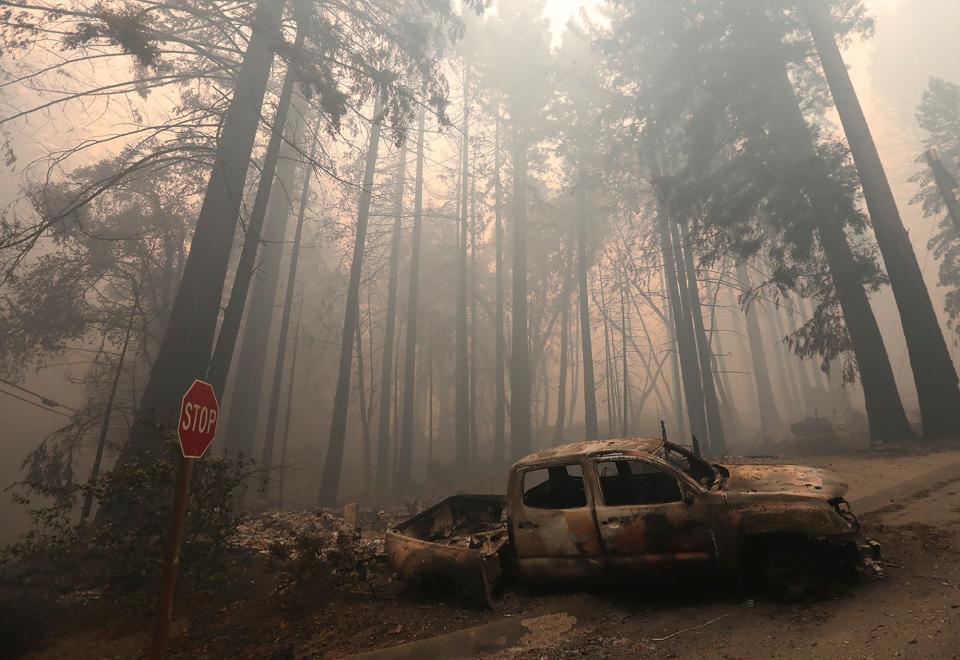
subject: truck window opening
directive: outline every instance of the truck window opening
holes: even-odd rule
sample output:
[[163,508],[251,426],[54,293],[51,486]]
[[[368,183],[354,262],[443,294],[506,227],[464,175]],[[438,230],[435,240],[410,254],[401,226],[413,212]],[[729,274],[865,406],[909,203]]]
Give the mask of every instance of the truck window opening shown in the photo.
[[568,509],[586,507],[586,498],[581,464],[572,464],[540,468],[526,471],[523,476],[523,501],[526,506],[544,509]]
[[644,505],[661,504],[681,501],[683,497],[680,487],[675,477],[656,466],[641,460],[625,460],[607,460],[597,461],[596,466],[604,502],[610,506]]

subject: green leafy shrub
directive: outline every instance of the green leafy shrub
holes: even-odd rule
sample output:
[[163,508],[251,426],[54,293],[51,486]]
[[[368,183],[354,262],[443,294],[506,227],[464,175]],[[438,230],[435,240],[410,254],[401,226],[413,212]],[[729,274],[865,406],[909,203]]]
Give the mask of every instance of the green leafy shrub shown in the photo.
[[[165,450],[116,467],[95,483],[75,486],[67,494],[50,492],[36,485],[21,484],[13,499],[26,506],[33,520],[32,527],[19,542],[5,549],[0,559],[27,563],[37,567],[62,568],[82,563],[93,568],[100,581],[114,593],[127,594],[154,588],[160,573],[167,541],[179,453],[177,443],[169,443]],[[246,463],[207,458],[195,463],[178,580],[183,586],[208,587],[222,578],[229,550],[228,543],[237,526],[234,496],[246,477]],[[75,504],[91,491],[99,509],[96,520],[83,526],[74,524]],[[53,497],[53,504],[31,508],[31,496]]]

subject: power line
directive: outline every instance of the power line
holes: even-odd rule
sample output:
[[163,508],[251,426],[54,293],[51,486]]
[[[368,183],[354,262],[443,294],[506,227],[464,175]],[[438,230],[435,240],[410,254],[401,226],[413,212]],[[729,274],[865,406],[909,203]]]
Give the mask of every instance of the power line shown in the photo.
[[60,407],[75,413],[77,412],[74,408],[58,402],[3,378],[0,378],[0,382],[1,382],[39,399],[42,405],[49,408],[55,408]]
[[[4,390],[0,390],[0,394],[3,394],[23,402],[41,409],[67,418],[71,418],[71,416],[63,412],[44,405],[19,396],[10,392]],[[4,380],[3,382],[8,382]]]

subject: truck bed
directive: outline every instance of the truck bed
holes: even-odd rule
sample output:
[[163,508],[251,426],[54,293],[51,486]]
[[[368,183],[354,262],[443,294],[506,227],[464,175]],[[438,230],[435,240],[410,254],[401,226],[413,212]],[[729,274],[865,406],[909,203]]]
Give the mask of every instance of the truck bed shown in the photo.
[[506,497],[496,495],[454,495],[408,519],[386,533],[386,551],[392,567],[404,581],[422,577],[453,583],[465,589],[486,605],[493,607],[492,589],[501,574],[501,552],[509,542],[505,517]]

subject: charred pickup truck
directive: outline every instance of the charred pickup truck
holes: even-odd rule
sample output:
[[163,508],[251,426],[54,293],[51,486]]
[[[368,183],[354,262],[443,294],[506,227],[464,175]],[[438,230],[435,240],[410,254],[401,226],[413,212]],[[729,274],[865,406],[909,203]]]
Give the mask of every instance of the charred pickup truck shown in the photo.
[[843,497],[848,488],[830,471],[791,465],[727,465],[711,463],[681,447],[658,439],[641,438],[582,442],[538,451],[516,462],[509,472],[506,497],[491,495],[455,495],[401,523],[386,534],[386,549],[391,565],[402,579],[427,578],[457,582],[492,607],[494,585],[505,570],[530,581],[658,579],[675,571],[705,571],[733,578],[759,578],[775,596],[788,601],[807,599],[832,570],[865,569],[875,573],[879,547],[863,539],[858,522]]

